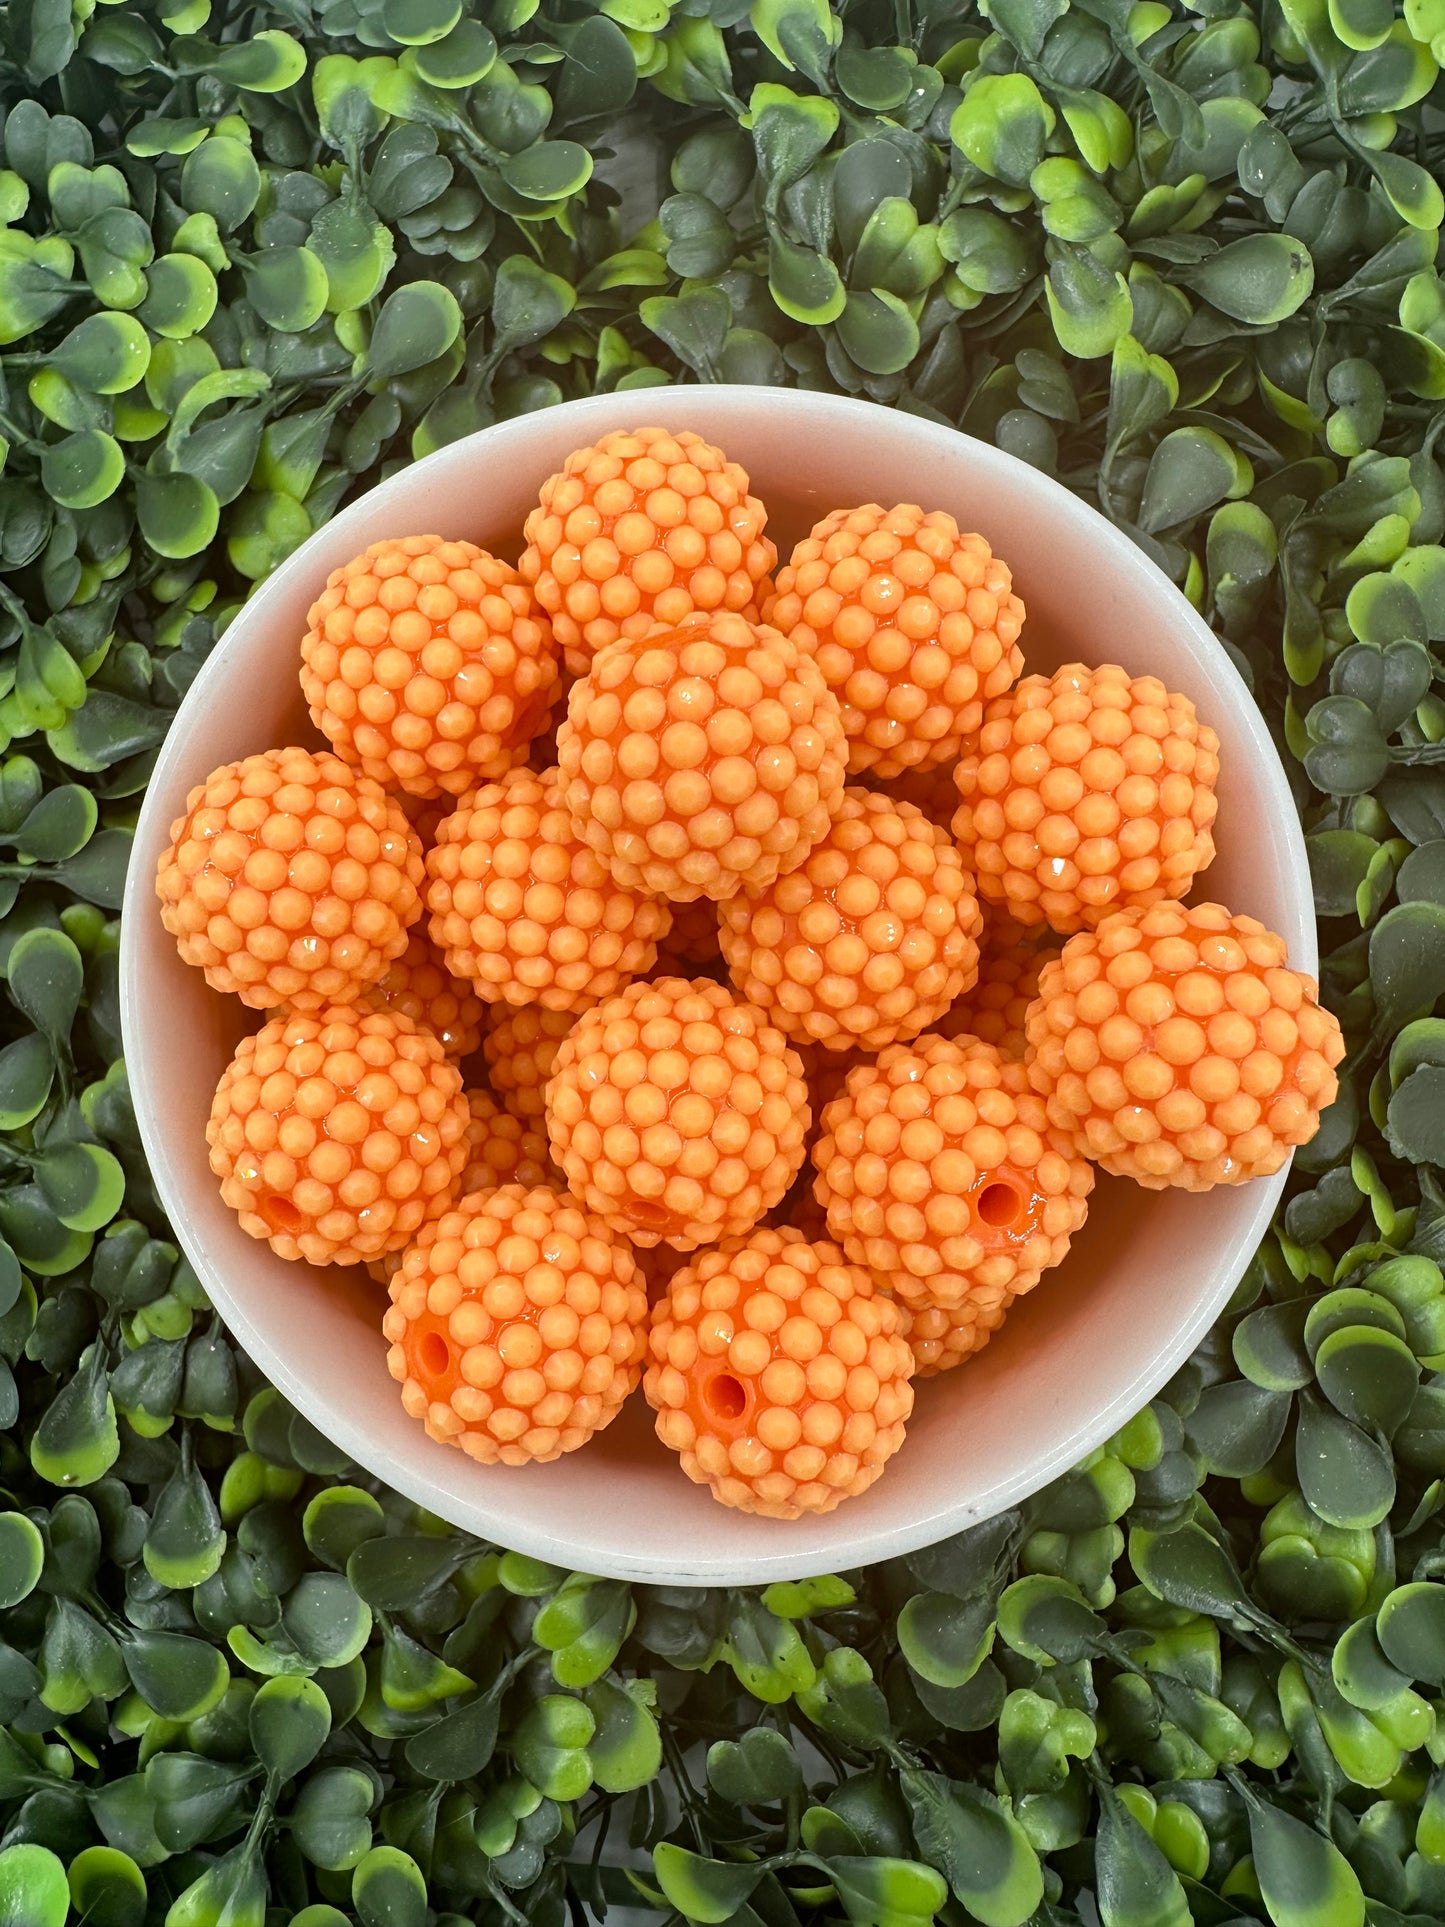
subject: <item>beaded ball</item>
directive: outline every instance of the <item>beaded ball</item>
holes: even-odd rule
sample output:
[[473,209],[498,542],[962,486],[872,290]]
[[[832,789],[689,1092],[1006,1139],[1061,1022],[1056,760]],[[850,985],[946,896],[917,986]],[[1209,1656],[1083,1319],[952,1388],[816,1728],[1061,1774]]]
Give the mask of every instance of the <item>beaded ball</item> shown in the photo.
[[1061,957],[1045,967],[1027,1022],[1027,1069],[1055,1127],[1076,1134],[1083,1150],[1106,1170],[1154,1189],[1171,1186],[1194,1191],[1272,1174],[1318,1130],[1321,1112],[1335,1099],[1344,1044],[1337,1018],[1318,1004],[1315,980],[1287,967],[1285,941],[1255,920],[1209,904],[1122,910],[1066,942]]
[[1023,1066],[977,1040],[949,1040],[934,1036],[885,1049],[875,1064],[851,1071],[843,1093],[824,1110],[823,1134],[813,1148],[817,1197],[825,1208],[829,1230],[852,1260],[885,1277],[893,1293],[911,1308],[968,1309],[995,1325],[1008,1303],[1061,1261],[1085,1218],[1095,1173],[1063,1133],[1051,1129],[1042,1100],[1031,1090]]
[[901,1443],[912,1406],[912,1354],[900,1333],[898,1308],[831,1242],[810,1243],[789,1229],[762,1229],[698,1258],[674,1276],[652,1315],[644,1389],[662,1442],[678,1453],[683,1471],[726,1505],[781,1520],[826,1512],[870,1487]]
[[654,628],[673,626],[695,611],[730,611],[756,616],[758,600],[776,560],[776,547],[765,535],[766,509],[750,492],[746,471],[695,433],[646,428],[613,432],[568,457],[562,469],[543,484],[538,505],[527,518],[519,571],[549,616],[571,672],[585,675],[595,651],[620,637],[637,640]]
[[471,983],[451,975],[440,953],[420,925],[412,929],[406,950],[391,965],[386,974],[361,1000],[370,1008],[397,1010],[432,1031],[441,1041],[448,1055],[460,1061],[481,1047],[487,1008]]
[[546,1108],[545,1095],[560,1044],[576,1023],[578,1012],[551,1010],[539,1004],[514,1005],[494,1003],[482,1041],[482,1050],[491,1084],[507,1109],[522,1121],[543,1123]]
[[470,981],[487,1002],[537,1003],[554,1010],[579,1010],[650,968],[671,919],[668,905],[618,881],[573,830],[562,801],[556,771],[540,774],[523,768],[469,795],[441,825],[426,859],[429,930],[453,974]]
[[792,1038],[836,1048],[874,1050],[927,1029],[974,980],[982,922],[970,878],[951,839],[913,806],[849,785],[831,826],[798,867],[763,889],[749,889],[720,907],[722,951],[739,992],[761,1008]]
[[221,1180],[221,1194],[250,1236],[267,1241],[280,1256],[319,1264],[369,1262],[407,1244],[442,1198],[453,1196],[468,1155],[468,1107],[461,1076],[434,1035],[397,1012],[332,1006],[314,1013],[283,1013],[241,1041],[219,1082],[207,1127],[211,1169]]
[[1113,909],[1182,898],[1215,855],[1211,828],[1217,812],[1218,737],[1197,715],[1193,703],[1152,676],[1132,677],[1116,664],[1092,668],[1074,662],[1047,676],[1031,675],[988,707],[976,744],[969,746],[954,768],[960,803],[952,826],[986,903],[1004,908],[1022,926],[1046,924],[1063,935],[1094,926]]
[[554,1155],[575,1195],[640,1246],[665,1241],[682,1250],[747,1231],[785,1192],[801,1165],[810,1114],[800,1059],[764,1015],[710,980],[671,979],[635,985],[583,1014],[560,1046],[547,1092],[548,1131]]
[[246,1005],[263,1011],[284,1003],[299,1011],[351,1000],[379,981],[407,948],[409,927],[421,916],[422,850],[397,802],[329,751],[285,748],[261,752],[217,769],[190,793],[158,863],[156,885],[164,927],[176,938],[182,959],[200,967],[212,988],[237,993]]
[[957,756],[961,741],[979,728],[985,701],[1007,691],[1023,669],[1018,640],[1024,621],[1024,605],[1013,591],[1010,571],[981,535],[961,533],[952,515],[907,504],[886,509],[868,504],[834,511],[817,523],[776,575],[776,593],[763,607],[764,618],[811,652],[842,706],[853,774],[872,768],[883,779],[917,766],[941,764]]
[[800,861],[825,832],[843,789],[846,748],[838,705],[813,661],[775,631],[731,614],[696,620],[641,642],[619,641],[598,654],[588,675],[573,688],[558,750],[564,798],[577,832],[602,858],[619,882],[685,902],[701,897],[723,900],[745,887],[761,887]]
[[996,1046],[1006,1056],[1022,1060],[1025,1050],[1025,1021],[1028,1009],[1037,993],[1039,976],[1045,964],[1060,954],[1060,945],[1048,942],[1044,932],[1023,930],[1002,914],[985,917],[977,979],[930,1028],[949,1039],[966,1035]]
[[404,1409],[424,1422],[428,1434],[484,1464],[548,1462],[583,1445],[613,1420],[637,1382],[646,1342],[647,1297],[628,1246],[574,1199],[549,1188],[510,1184],[496,1190],[470,1194],[419,1235],[390,1284],[391,1305],[383,1320],[389,1371],[401,1384]]
[[[927,1378],[949,1370],[981,1351],[1004,1320],[1011,1298],[987,1309],[972,1300],[950,1311],[935,1305],[913,1308],[899,1301],[900,1328],[913,1354],[915,1379]],[[875,1280],[882,1289],[882,1278]]]
[[[466,1161],[453,1192],[440,1192],[434,1200],[424,1222],[431,1223],[471,1192],[489,1191],[507,1184],[519,1184],[528,1189],[546,1184],[562,1190],[562,1180],[552,1160],[544,1132],[502,1109],[488,1092],[475,1087],[465,1092],[469,1115],[465,1133]],[[399,1270],[404,1252],[397,1249],[370,1263],[367,1269],[378,1282],[385,1283]]]
[[313,721],[341,756],[378,781],[422,796],[457,795],[525,760],[531,738],[545,728],[559,666],[550,627],[516,570],[470,542],[425,535],[379,542],[328,577],[326,589],[311,608],[301,648],[301,685]]

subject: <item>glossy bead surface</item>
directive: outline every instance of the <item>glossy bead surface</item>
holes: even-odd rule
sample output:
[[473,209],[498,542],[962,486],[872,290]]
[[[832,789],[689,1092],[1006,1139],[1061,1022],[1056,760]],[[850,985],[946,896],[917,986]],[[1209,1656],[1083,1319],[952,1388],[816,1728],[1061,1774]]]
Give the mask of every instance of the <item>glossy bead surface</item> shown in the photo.
[[175,936],[182,959],[203,969],[207,982],[261,1011],[284,1003],[297,1010],[355,998],[381,979],[407,948],[409,928],[421,916],[422,848],[397,801],[328,751],[285,748],[260,753],[219,768],[191,793],[158,864],[156,884],[164,926]]
[[912,1407],[912,1355],[899,1330],[899,1311],[832,1242],[808,1243],[797,1231],[764,1229],[699,1257],[675,1275],[652,1314],[645,1395],[657,1414],[657,1436],[678,1454],[684,1471],[726,1505],[780,1519],[825,1513],[871,1486],[901,1444]]
[[1106,1170],[1153,1188],[1199,1190],[1271,1174],[1319,1129],[1320,1114],[1335,1098],[1344,1043],[1338,1020],[1319,1005],[1314,980],[1287,967],[1285,941],[1252,918],[1234,915],[1221,905],[1161,906],[1123,911],[1069,940],[1059,959],[1045,966],[1027,1024],[1027,1072],[1057,1128],[1075,1134],[1083,1150]]

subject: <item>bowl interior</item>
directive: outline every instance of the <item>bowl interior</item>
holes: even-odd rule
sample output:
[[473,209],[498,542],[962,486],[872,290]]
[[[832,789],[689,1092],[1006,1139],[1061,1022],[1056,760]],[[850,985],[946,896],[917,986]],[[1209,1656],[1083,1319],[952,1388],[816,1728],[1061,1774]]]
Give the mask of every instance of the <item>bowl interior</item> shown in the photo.
[[1065,1263],[1016,1306],[1002,1330],[969,1366],[921,1384],[906,1445],[871,1491],[823,1518],[784,1524],[734,1513],[688,1482],[655,1438],[641,1396],[587,1448],[545,1467],[485,1468],[430,1440],[402,1411],[379,1330],[385,1295],[360,1272],[287,1263],[241,1232],[208,1167],[204,1130],[215,1083],[237,1038],[258,1020],[181,963],[155,909],[154,866],[188,790],[221,762],[287,742],[315,742],[295,674],[307,609],[332,569],[378,538],[426,531],[476,540],[513,559],[538,485],[575,446],[642,420],[698,429],[747,466],[782,553],[817,517],[839,503],[917,501],[981,531],[1009,562],[1028,613],[1022,643],[1031,672],[1079,658],[1156,674],[1193,698],[1220,735],[1222,768],[1217,860],[1195,893],[1259,917],[1286,937],[1296,967],[1316,968],[1305,854],[1285,777],[1254,704],[1222,648],[1179,593],[1121,534],[1058,485],[992,448],[916,418],[861,402],[795,391],[703,386],[572,403],[474,436],[391,478],[321,530],[251,598],[201,672],[163,749],[141,815],[123,922],[122,991],[126,1055],[141,1133],[176,1233],[231,1330],[291,1402],[360,1463],[459,1526],[569,1567],[642,1580],[734,1584],[855,1566],[928,1544],[1018,1501],[1100,1443],[1174,1372],[1224,1303],[1270,1218],[1284,1176],[1197,1196],[1147,1193],[1126,1182],[1101,1178],[1088,1222]]

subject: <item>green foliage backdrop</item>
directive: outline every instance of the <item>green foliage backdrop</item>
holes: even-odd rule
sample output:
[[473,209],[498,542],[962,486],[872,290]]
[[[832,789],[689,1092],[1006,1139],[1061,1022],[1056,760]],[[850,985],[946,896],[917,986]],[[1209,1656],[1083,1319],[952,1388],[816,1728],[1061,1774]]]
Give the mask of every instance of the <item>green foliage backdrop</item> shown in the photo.
[[[1445,1021],[1432,1014],[1445,986],[1445,290],[1439,270],[1445,0],[990,0],[435,0],[10,0],[0,8],[0,1240],[0,1921],[7,1927],[461,1927],[462,1919],[556,1927],[621,1906],[698,1923],[1158,1927],[1390,1927],[1445,1918]],[[910,1559],[861,1573],[753,1590],[642,1589],[564,1572],[460,1537],[348,1464],[232,1348],[165,1225],[140,1154],[119,1050],[115,921],[138,795],[187,685],[244,594],[346,499],[392,469],[486,423],[574,396],[681,379],[829,387],[947,421],[1055,474],[1128,531],[1210,620],[1276,733],[1307,831],[1329,1000],[1351,1043],[1340,1094],[1219,1329],[1153,1403],[1097,1454],[1020,1510]]]

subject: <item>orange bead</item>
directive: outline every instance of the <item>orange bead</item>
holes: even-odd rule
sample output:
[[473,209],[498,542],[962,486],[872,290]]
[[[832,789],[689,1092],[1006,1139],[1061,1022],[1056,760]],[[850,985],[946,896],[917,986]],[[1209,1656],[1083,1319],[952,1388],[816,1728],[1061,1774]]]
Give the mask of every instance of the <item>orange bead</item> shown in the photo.
[[1013,924],[1007,917],[998,914],[985,918],[977,979],[972,988],[962,994],[932,1028],[943,1037],[956,1038],[965,1034],[995,1046],[1004,1056],[1022,1060],[1025,1050],[1025,1023],[1028,1007],[1037,993],[1039,975],[1045,963],[1059,954],[1059,947],[1044,940],[1038,931],[1028,932]]
[[561,802],[556,772],[518,771],[471,794],[441,826],[427,859],[429,930],[453,974],[470,981],[487,1002],[538,1003],[553,1010],[579,1010],[650,967],[671,919],[668,905],[618,883],[592,850],[577,839]]
[[841,1094],[824,1111],[823,1134],[813,1148],[817,1197],[826,1210],[829,1229],[851,1259],[885,1278],[896,1297],[915,1310],[935,1306],[952,1312],[969,1305],[995,1325],[1010,1302],[1061,1261],[1085,1218],[1094,1172],[1065,1135],[1050,1128],[1042,1101],[1031,1091],[1023,1067],[976,1039],[949,1040],[934,1036],[885,1049],[875,1065],[853,1069]]
[[549,625],[517,571],[470,542],[419,536],[376,543],[328,578],[327,588],[310,610],[302,651],[301,685],[313,720],[340,756],[382,784],[424,798],[459,794],[525,761],[531,739],[546,728],[558,674],[557,650]]
[[911,1353],[900,1332],[899,1310],[832,1242],[809,1243],[794,1229],[763,1229],[702,1255],[675,1275],[653,1311],[644,1388],[661,1441],[679,1454],[683,1472],[723,1503],[748,1512],[783,1519],[825,1513],[871,1486],[901,1444],[913,1403]]
[[240,1042],[219,1083],[207,1128],[211,1168],[221,1180],[221,1193],[250,1236],[267,1241],[279,1255],[316,1264],[369,1262],[407,1245],[440,1201],[454,1197],[467,1156],[468,1109],[460,1072],[446,1057],[437,1037],[396,1012],[332,1006],[313,1013],[283,1013]]
[[762,889],[748,889],[721,907],[721,943],[735,986],[795,1041],[871,1051],[927,1029],[974,980],[982,922],[969,877],[950,838],[913,806],[849,785],[834,821],[800,866]]
[[701,897],[723,900],[745,887],[761,887],[800,862],[809,847],[823,836],[841,797],[846,749],[838,706],[812,661],[776,632],[733,615],[718,615],[653,634],[644,642],[618,641],[599,653],[586,677],[573,688],[558,741],[564,799],[577,833],[603,859],[620,883],[686,902]]
[[545,1117],[545,1094],[560,1044],[576,1023],[578,1012],[554,1011],[537,1004],[520,1005],[495,1004],[490,1007],[490,1019],[481,1044],[491,1083],[508,1110],[521,1120],[541,1125]]
[[460,1061],[480,1049],[487,1008],[471,984],[450,974],[441,955],[420,926],[412,930],[406,951],[392,963],[386,975],[362,1000],[368,1008],[397,1010],[437,1035],[448,1055]]
[[1344,1043],[1337,1019],[1318,1004],[1315,980],[1287,968],[1285,941],[1252,918],[1234,915],[1221,905],[1162,905],[1119,911],[1066,943],[1059,959],[1045,966],[1027,1021],[1027,1072],[1055,1127],[1075,1135],[1083,1151],[1108,1171],[1154,1189],[1174,1187],[1195,1191],[1272,1174],[1319,1129],[1320,1114],[1335,1098]]
[[499,1189],[473,1193],[420,1234],[390,1284],[391,1305],[383,1321],[390,1373],[401,1384],[404,1408],[436,1438],[483,1464],[548,1462],[583,1445],[613,1420],[637,1382],[646,1341],[647,1300],[641,1278],[627,1245],[570,1197],[549,1188],[510,1184]]
[[663,1241],[683,1250],[748,1230],[782,1197],[802,1163],[809,1113],[800,1059],[762,1014],[710,981],[671,979],[637,985],[585,1012],[560,1046],[547,1092],[547,1127],[554,1154],[573,1192],[615,1228],[643,1246]]
[[721,958],[718,907],[710,898],[702,897],[691,902],[674,904],[670,929],[660,945],[659,962],[672,966],[663,974],[690,975],[696,968],[714,965]]
[[569,456],[561,471],[543,483],[539,504],[527,518],[520,572],[549,616],[571,673],[585,675],[596,651],[619,638],[637,640],[654,629],[672,627],[694,612],[732,611],[756,618],[758,598],[776,561],[776,549],[764,533],[767,511],[749,492],[747,472],[695,433],[646,428],[614,432]]
[[1074,662],[1048,676],[1030,676],[988,706],[978,740],[964,751],[954,771],[960,803],[952,825],[986,904],[1001,907],[1024,927],[1047,925],[1064,935],[1097,925],[1111,910],[1182,898],[1215,855],[1211,828],[1217,812],[1218,740],[1186,696],[1171,692],[1156,677],[1131,677],[1115,664],[1089,668]]
[[[465,1092],[469,1116],[465,1133],[466,1161],[453,1191],[438,1193],[416,1235],[469,1193],[493,1190],[507,1184],[520,1184],[527,1189],[547,1184],[561,1191],[565,1186],[551,1157],[545,1133],[501,1108],[486,1091],[474,1088]],[[367,1265],[370,1275],[385,1285],[400,1268],[405,1249],[393,1251]]]
[[[916,1379],[927,1378],[960,1365],[983,1349],[995,1331],[1001,1326],[1012,1298],[996,1303],[969,1299],[950,1311],[934,1305],[913,1309],[899,1302],[900,1327],[913,1355]],[[874,1279],[881,1290],[883,1281]]]
[[1023,657],[1017,643],[1025,615],[1007,567],[980,534],[962,534],[952,516],[906,504],[888,509],[871,504],[832,512],[815,525],[777,574],[775,595],[763,605],[763,618],[811,652],[842,706],[851,774],[869,770],[884,778],[954,759],[964,738],[979,729],[985,701],[1005,693],[1021,672]]
[[409,927],[421,916],[422,848],[397,802],[330,752],[287,748],[263,752],[219,768],[191,792],[158,864],[156,884],[163,922],[185,961],[201,968],[212,988],[236,993],[250,1007],[264,1011],[283,1003],[298,1011],[351,1000],[378,983],[407,948]]

